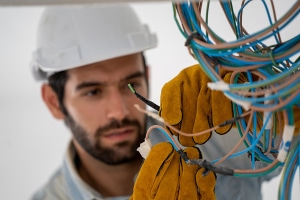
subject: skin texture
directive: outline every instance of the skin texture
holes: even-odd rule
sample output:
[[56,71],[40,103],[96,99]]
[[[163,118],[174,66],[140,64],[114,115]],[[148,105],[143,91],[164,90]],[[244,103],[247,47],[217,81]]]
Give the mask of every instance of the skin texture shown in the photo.
[[141,54],[134,54],[104,61],[72,69],[67,72],[69,77],[65,85],[64,104],[68,114],[63,113],[60,108],[56,93],[51,88],[47,83],[42,86],[42,96],[45,103],[54,117],[65,121],[72,133],[74,144],[79,156],[80,162],[78,169],[80,176],[90,185],[104,196],[128,195],[132,194],[133,180],[140,167],[142,160],[136,150],[140,143],[144,139],[145,129],[145,116],[134,107],[135,103],[145,109],[145,105],[128,89],[127,83],[131,83],[136,90],[142,95],[146,97],[148,92],[147,85],[147,72],[144,67]]

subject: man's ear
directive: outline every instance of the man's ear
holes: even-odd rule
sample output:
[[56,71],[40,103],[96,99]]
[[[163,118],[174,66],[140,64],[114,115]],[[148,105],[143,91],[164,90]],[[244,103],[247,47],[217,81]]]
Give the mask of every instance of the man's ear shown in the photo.
[[59,105],[59,101],[57,95],[51,87],[47,84],[43,84],[41,88],[41,90],[42,98],[44,102],[52,114],[54,118],[59,119],[64,119],[65,116],[64,115]]

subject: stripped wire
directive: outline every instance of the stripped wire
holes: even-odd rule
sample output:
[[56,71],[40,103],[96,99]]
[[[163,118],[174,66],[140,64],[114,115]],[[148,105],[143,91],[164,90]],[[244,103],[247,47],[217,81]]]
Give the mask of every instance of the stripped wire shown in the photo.
[[129,89],[134,93],[137,97],[138,98],[151,107],[157,111],[159,111],[160,107],[158,105],[151,101],[143,97],[143,96],[136,92],[136,91],[132,86],[131,84],[128,84]]

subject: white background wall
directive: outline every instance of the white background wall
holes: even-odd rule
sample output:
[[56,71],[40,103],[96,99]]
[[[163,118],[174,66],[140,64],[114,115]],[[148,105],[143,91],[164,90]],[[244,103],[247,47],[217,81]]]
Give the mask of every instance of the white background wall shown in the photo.
[[[39,186],[44,183],[52,173],[60,164],[70,135],[62,122],[54,120],[42,102],[38,83],[34,82],[30,72],[29,65],[31,53],[34,48],[37,22],[43,7],[38,6],[34,7],[0,7],[0,106],[0,200],[28,199],[31,193]],[[196,63],[189,55],[184,45],[184,40],[176,26],[173,19],[172,6],[169,2],[161,3],[146,3],[134,4],[134,7],[140,16],[142,21],[149,23],[152,30],[158,34],[159,47],[146,53],[151,69],[151,99],[159,105],[160,90],[163,84],[177,74],[179,70],[192,64]],[[279,176],[263,186],[264,199],[270,200],[277,199],[277,190],[279,186]],[[218,16],[222,12],[215,12],[216,28],[221,28],[219,33],[223,36],[227,35],[226,29]],[[294,180],[293,199],[299,199],[299,174]],[[277,1],[279,10],[285,11],[290,6],[289,1]],[[251,15],[251,28],[258,28],[262,20]],[[299,17],[291,32],[299,35]],[[255,9],[257,16],[259,16],[257,10]]]

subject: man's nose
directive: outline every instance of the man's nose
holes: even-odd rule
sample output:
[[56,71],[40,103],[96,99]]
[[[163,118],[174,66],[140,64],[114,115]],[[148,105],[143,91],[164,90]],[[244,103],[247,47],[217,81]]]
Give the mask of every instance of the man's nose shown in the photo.
[[122,93],[118,91],[112,91],[109,96],[107,103],[107,117],[110,119],[122,120],[123,119],[129,115],[129,113],[128,104],[124,95],[122,95]]

